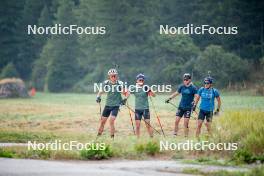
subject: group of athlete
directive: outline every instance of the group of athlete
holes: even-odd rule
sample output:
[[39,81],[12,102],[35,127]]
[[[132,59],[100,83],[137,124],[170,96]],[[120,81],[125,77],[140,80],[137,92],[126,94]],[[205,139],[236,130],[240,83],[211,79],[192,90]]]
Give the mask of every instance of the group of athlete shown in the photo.
[[[213,79],[209,76],[204,79],[204,86],[199,89],[193,84],[191,78],[191,74],[185,73],[183,76],[183,83],[178,87],[177,91],[172,94],[169,98],[165,100],[165,103],[171,103],[170,101],[177,96],[181,94],[181,99],[178,107],[177,108],[175,124],[173,135],[178,136],[179,124],[181,118],[184,117],[184,136],[188,138],[189,128],[189,120],[193,112],[197,113],[196,112],[197,104],[201,98],[201,101],[199,108],[198,121],[196,129],[196,137],[199,138],[200,133],[203,122],[206,120],[205,124],[207,128],[209,134],[211,134],[211,124],[213,115],[217,115],[220,111],[221,103],[220,95],[218,90],[212,87],[213,83]],[[107,94],[105,106],[101,115],[100,127],[97,135],[101,136],[104,130],[105,123],[110,115],[110,132],[111,138],[114,138],[115,128],[114,123],[116,118],[119,111],[120,106],[124,105],[130,109],[135,115],[135,120],[136,128],[135,132],[138,138],[140,135],[140,123],[142,119],[145,123],[146,127],[150,137],[153,137],[153,129],[150,123],[149,98],[157,96],[150,89],[146,89],[145,82],[145,76],[142,74],[138,74],[136,77],[136,81],[135,90],[131,91],[125,89],[121,90],[123,91],[117,90],[108,91]],[[118,85],[122,86],[123,82],[118,79],[118,73],[116,69],[110,69],[108,72],[108,80],[104,81],[103,85],[108,85],[111,87],[115,87],[112,85]],[[135,95],[135,109],[130,108],[128,104],[127,100],[131,94]],[[99,91],[96,98],[96,102],[99,103],[101,102],[101,96],[103,93],[103,91]],[[214,111],[215,107],[215,98],[217,101],[217,106],[216,111]],[[124,98],[121,98],[123,94]]]

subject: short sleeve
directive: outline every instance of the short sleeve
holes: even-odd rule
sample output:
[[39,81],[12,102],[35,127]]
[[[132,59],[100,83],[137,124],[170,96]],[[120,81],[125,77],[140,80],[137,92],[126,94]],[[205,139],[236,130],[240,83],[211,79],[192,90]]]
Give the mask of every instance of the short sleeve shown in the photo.
[[181,85],[179,85],[177,91],[179,93],[181,93],[181,90],[183,86]]
[[198,91],[198,95],[201,96],[203,88],[200,88]]
[[214,93],[215,97],[219,97],[220,95],[219,91],[216,89],[214,89]]

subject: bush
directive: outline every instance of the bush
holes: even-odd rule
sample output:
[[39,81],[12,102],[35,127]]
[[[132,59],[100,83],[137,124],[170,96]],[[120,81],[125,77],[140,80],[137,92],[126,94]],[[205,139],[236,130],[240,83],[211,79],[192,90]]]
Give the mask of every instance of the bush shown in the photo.
[[156,155],[154,154],[159,153],[160,147],[159,149],[159,144],[156,142],[148,142],[145,149],[146,153],[150,155]]
[[151,141],[145,144],[139,144],[135,145],[135,149],[137,153],[145,153],[149,155],[153,155],[152,156],[158,153],[159,153],[160,150],[159,145],[158,143],[154,141]]
[[0,148],[0,157],[11,158],[15,157],[14,156],[14,154],[8,151],[3,150],[5,149]]
[[244,149],[239,149],[241,150],[238,150],[234,153],[233,158],[235,161],[241,162],[252,163],[254,162],[252,153],[251,153],[248,151]]
[[113,156],[113,152],[109,145],[107,145],[104,150],[99,149],[95,148],[97,149],[83,150],[81,151],[80,154],[83,159],[87,159],[98,160],[111,158]]
[[233,160],[234,160],[240,163],[248,163],[248,164],[257,162],[258,161],[262,163],[264,163],[264,154],[260,155],[257,155],[253,154],[245,149],[240,149],[235,152],[233,156]]
[[19,77],[19,75],[14,65],[12,64],[14,63],[10,63],[6,65],[3,69],[1,73],[0,78],[10,78]]

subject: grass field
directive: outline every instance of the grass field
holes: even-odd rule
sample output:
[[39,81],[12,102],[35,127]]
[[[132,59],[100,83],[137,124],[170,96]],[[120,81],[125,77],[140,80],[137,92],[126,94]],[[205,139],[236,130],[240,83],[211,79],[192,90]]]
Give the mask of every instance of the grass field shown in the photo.
[[[43,142],[59,139],[63,141],[76,140],[82,142],[93,141],[96,137],[100,117],[99,110],[99,106],[95,101],[95,94],[62,94],[38,93],[35,97],[27,99],[10,99],[0,100],[0,142],[26,142],[29,140]],[[264,143],[264,107],[264,98],[256,96],[249,96],[231,95],[222,95],[222,110],[220,116],[214,118],[214,136],[211,140],[220,141],[242,141],[241,146],[247,149],[252,153],[259,154],[263,153]],[[127,107],[122,106],[116,121],[116,136],[114,142],[109,138],[109,125],[107,124],[105,129],[105,133],[100,140],[110,144],[115,157],[124,158],[135,158],[139,159],[149,156],[138,152],[137,145],[144,144],[149,141],[157,142],[165,139],[161,136],[155,133],[155,138],[150,140],[146,132],[144,126],[142,126],[142,136],[139,141],[133,134]],[[153,99],[165,131],[167,135],[166,140],[171,141],[181,141],[186,140],[183,136],[182,122],[181,125],[180,136],[176,138],[172,136],[176,111],[173,106],[164,103],[167,96],[163,95],[159,95]],[[158,153],[154,156],[165,159],[178,158],[190,159],[202,156],[206,158],[213,156],[217,158],[230,158],[230,153],[216,152],[194,152],[184,153],[172,151]],[[63,158],[78,159],[74,152],[61,152],[47,156],[47,158],[59,159]],[[21,154],[16,156],[29,157],[32,155],[23,153],[24,149],[13,147],[6,149]],[[196,120],[192,119],[190,122],[190,135],[189,139],[195,140],[194,136]],[[160,131],[153,109],[151,105],[151,124]],[[129,100],[130,106],[135,103],[132,95]],[[256,144],[254,148],[250,147],[251,144]],[[206,134],[204,127],[202,134]],[[177,104],[178,98],[173,103]],[[203,139],[207,139],[205,135],[203,135]],[[246,132],[251,130],[251,134]],[[239,138],[243,136],[243,141]]]

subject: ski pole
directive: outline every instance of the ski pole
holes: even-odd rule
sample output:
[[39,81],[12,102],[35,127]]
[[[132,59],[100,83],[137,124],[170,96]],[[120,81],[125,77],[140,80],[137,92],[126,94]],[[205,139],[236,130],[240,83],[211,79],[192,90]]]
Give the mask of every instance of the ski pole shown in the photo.
[[[130,117],[130,120],[133,128],[134,136],[136,134],[135,131],[134,125],[132,117],[131,111],[132,110],[128,109]],[[129,106],[128,103],[127,101],[127,106]]]
[[[159,134],[160,134],[160,132],[152,126],[143,118],[143,121],[156,132]],[[126,107],[136,115],[136,113],[132,108],[125,104]]]
[[158,115],[153,101],[151,97],[150,98],[150,99],[152,103],[153,108],[156,115],[156,117],[160,126],[162,132],[164,137],[165,137],[165,134],[163,128],[161,124],[160,119]]
[[99,101],[98,105],[99,103],[99,108],[100,116],[100,120],[102,118],[102,114],[101,107],[101,103]]
[[[196,117],[192,116],[192,112],[195,112],[198,117],[198,115],[196,111],[192,111],[191,109],[191,113],[190,116],[194,118],[196,121]],[[178,107],[174,104],[170,102],[168,103],[170,104],[176,108],[180,108]],[[197,108],[198,108],[198,107],[197,106]]]
[[170,104],[176,108],[178,108],[176,105],[170,102],[168,103]]

